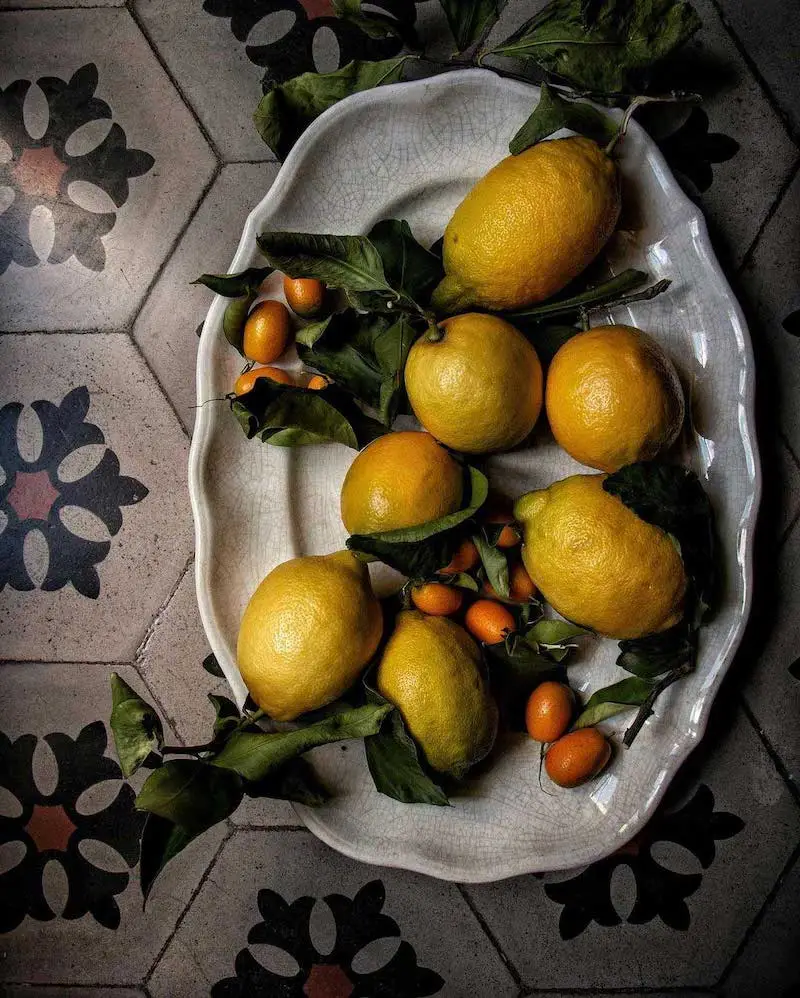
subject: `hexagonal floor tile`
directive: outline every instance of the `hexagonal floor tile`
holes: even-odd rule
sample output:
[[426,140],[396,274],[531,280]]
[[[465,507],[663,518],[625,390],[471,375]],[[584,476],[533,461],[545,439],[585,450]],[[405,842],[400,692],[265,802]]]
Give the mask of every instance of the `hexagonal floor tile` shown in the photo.
[[113,998],[146,998],[145,992],[126,988],[115,988],[111,991],[106,991],[101,988],[45,987],[30,987],[26,985],[21,987],[10,987],[3,991],[4,998]]
[[194,422],[196,396],[194,360],[197,348],[197,335],[214,296],[207,288],[190,283],[204,272],[218,273],[227,271],[238,244],[247,215],[268,191],[277,174],[278,163],[231,165],[224,167],[190,224],[173,255],[152,290],[134,325],[134,337],[171,400],[184,425],[190,430]]
[[125,5],[125,0],[0,0],[0,11],[6,8],[23,9],[71,7],[119,7]]
[[[356,58],[382,58],[399,51],[396,40],[373,40],[353,26],[334,17],[331,0],[287,0],[280,2],[241,0],[207,0],[202,5],[194,0],[136,0],[135,9],[156,47],[212,137],[224,161],[275,159],[256,130],[251,117],[262,95],[262,80],[267,70],[273,78],[283,80],[309,70],[328,72]],[[214,65],[214,74],[206,72],[209,65]]]
[[193,544],[186,480],[188,442],[172,411],[129,337],[124,334],[10,334],[0,337],[0,364],[4,374],[0,391],[0,579],[0,656],[24,660],[131,661],[153,616],[172,591],[185,568]]
[[348,996],[358,983],[359,993],[408,998],[434,994],[456,998],[471,995],[514,996],[518,989],[455,886],[405,872],[361,865],[333,852],[305,831],[238,831],[225,847],[147,985],[155,998],[189,998],[210,992],[215,997],[276,993],[279,980],[288,994]]
[[545,878],[525,877],[489,885],[469,886],[467,892],[527,986],[540,989],[706,987],[716,983],[776,880],[800,834],[800,812],[746,717],[721,703],[706,745],[689,763],[672,793],[682,793],[671,811],[662,812],[643,833],[616,854],[579,872]]
[[[3,959],[0,979],[11,982],[138,986],[163,947],[224,836],[222,825],[198,839],[162,873],[143,912],[138,880],[139,836],[143,816],[133,808],[134,790],[121,779],[106,723],[110,710],[109,668],[97,665],[4,665],[0,677],[0,714],[2,718],[0,784],[3,788],[3,839],[14,852],[16,866],[5,851],[0,887],[4,900],[1,917]],[[122,678],[148,697],[140,678],[131,667],[120,667]],[[141,770],[132,781],[139,787],[146,774]]]
[[0,160],[0,327],[8,330],[123,329],[129,322],[215,169],[215,159],[194,120],[128,12],[124,9],[0,12],[4,54],[0,78],[4,108]]

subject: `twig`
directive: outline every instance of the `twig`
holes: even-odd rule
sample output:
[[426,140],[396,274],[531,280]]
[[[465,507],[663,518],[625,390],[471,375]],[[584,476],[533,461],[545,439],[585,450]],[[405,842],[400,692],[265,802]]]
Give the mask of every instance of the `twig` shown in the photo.
[[629,748],[648,718],[654,713],[653,708],[655,702],[659,695],[671,685],[693,671],[694,663],[690,660],[666,674],[656,685],[640,708],[634,721],[624,734],[623,741],[624,747]]

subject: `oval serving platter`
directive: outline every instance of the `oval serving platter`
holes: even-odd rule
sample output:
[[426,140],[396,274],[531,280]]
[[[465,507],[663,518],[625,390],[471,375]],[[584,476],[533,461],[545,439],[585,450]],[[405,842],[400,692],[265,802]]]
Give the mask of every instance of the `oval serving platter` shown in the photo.
[[[317,749],[310,758],[335,796],[323,808],[296,807],[301,819],[319,838],[352,858],[465,882],[490,881],[525,873],[561,870],[589,863],[618,849],[646,823],[678,768],[702,736],[713,698],[740,640],[751,602],[753,531],[761,489],[754,429],[754,369],[749,337],[741,311],[716,260],[699,209],[682,192],[653,141],[634,123],[621,147],[626,229],[616,236],[605,255],[615,273],[631,265],[674,282],[666,295],[595,318],[635,324],[655,335],[675,360],[690,400],[692,423],[682,456],[700,476],[715,505],[726,589],[719,613],[702,633],[697,672],[666,690],[630,751],[619,751],[604,776],[579,790],[544,793],[538,784],[539,746],[523,736],[506,736],[492,763],[449,808],[401,804],[374,791],[360,741]],[[329,109],[301,136],[266,196],[249,216],[230,272],[260,264],[255,235],[266,229],[361,234],[383,217],[406,218],[419,239],[429,245],[440,236],[454,208],[477,179],[508,153],[508,142],[538,101],[539,88],[503,79],[487,70],[465,70],[358,94]],[[339,487],[355,452],[338,444],[285,449],[247,440],[225,404],[200,406],[192,444],[189,474],[196,533],[196,580],[200,611],[209,642],[240,704],[247,694],[234,658],[239,619],[250,594],[268,570],[290,557],[342,549],[347,536],[339,517]],[[512,496],[585,469],[573,462],[541,428],[528,448],[490,461],[491,479]],[[200,340],[197,375],[198,402],[227,393],[242,363],[222,334],[223,298],[212,303]],[[570,667],[571,682],[585,694],[627,675],[615,665],[616,643],[593,638]],[[621,733],[632,718],[632,712],[603,726]],[[280,279],[273,274],[264,294],[280,296]]]

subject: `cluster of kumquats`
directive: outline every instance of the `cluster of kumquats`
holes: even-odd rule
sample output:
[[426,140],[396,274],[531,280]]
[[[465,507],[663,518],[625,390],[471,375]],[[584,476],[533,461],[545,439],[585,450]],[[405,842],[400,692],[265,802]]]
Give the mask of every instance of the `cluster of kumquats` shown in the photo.
[[[509,605],[523,605],[537,598],[539,594],[519,555],[522,537],[513,524],[513,512],[502,496],[494,495],[480,515],[480,520],[487,526],[503,526],[494,545],[507,555],[509,574],[509,601],[504,601],[485,578],[481,581],[479,593],[475,596],[467,589],[433,581],[410,586],[409,599],[419,611],[430,616],[459,617],[465,628],[479,643],[489,646],[502,643],[519,625]],[[539,684],[529,696],[525,710],[525,724],[529,737],[543,745],[545,769],[551,780],[560,787],[575,788],[598,775],[610,760],[612,751],[610,743],[598,728],[592,727],[569,731],[578,711],[578,703],[570,685],[555,681],[546,681]],[[440,571],[443,576],[475,572],[480,566],[479,552],[473,541],[467,537],[460,545],[449,564]]]
[[305,319],[319,315],[324,306],[326,289],[323,283],[314,279],[293,279],[285,277],[283,283],[284,294],[289,308],[277,299],[265,299],[258,303],[249,314],[244,326],[242,350],[246,359],[254,363],[241,373],[234,384],[234,392],[238,397],[251,391],[257,379],[265,377],[275,382],[316,390],[324,389],[329,383],[326,378],[313,372],[294,374],[279,367],[271,366],[285,354],[293,339],[292,319],[289,307],[298,316]]

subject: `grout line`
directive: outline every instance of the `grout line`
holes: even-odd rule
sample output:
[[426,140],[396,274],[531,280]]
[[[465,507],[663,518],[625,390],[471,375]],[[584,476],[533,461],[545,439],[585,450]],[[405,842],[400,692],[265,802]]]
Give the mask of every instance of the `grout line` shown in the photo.
[[[73,335],[102,335],[106,336],[123,335],[129,335],[125,329],[113,328],[68,328],[66,329],[36,329],[14,330],[0,330],[0,336],[25,336],[42,335],[46,336]],[[57,8],[60,9],[70,9],[68,8]],[[41,8],[33,8],[37,10]]]
[[282,161],[275,158],[270,159],[241,159],[225,160],[223,165],[226,167],[240,165],[275,165],[282,166]]
[[0,13],[23,12],[37,12],[41,11],[58,12],[74,10],[99,10],[110,11],[125,7],[125,0],[120,0],[120,2],[113,4],[84,4],[60,5],[51,5],[31,7],[29,6],[11,6],[3,7]]
[[775,96],[770,85],[766,80],[754,59],[746,49],[737,32],[729,22],[719,0],[711,0],[711,3],[738,52],[755,78],[772,109],[779,118],[791,140],[797,145],[800,139],[795,132],[793,124]]
[[231,826],[222,840],[190,896],[173,929],[155,958],[150,968],[145,975],[141,985],[146,988],[165,953],[170,944],[179,930],[185,918],[214,867],[222,851],[233,835],[235,830]]
[[800,790],[785,765],[779,754],[761,726],[743,694],[740,693],[739,698],[741,706],[771,759],[778,773],[789,790],[796,803],[800,807]]
[[628,995],[637,996],[649,994],[659,995],[664,994],[715,994],[714,989],[708,986],[698,985],[681,985],[679,986],[658,986],[583,988],[531,988],[520,993],[524,996],[535,995],[569,995],[584,996],[607,995],[613,996],[620,995]]
[[186,95],[174,76],[136,10],[133,0],[127,0],[125,7],[137,27],[176,91],[192,117],[211,150],[217,162],[218,169],[222,164],[223,158],[216,144]]
[[[179,429],[190,443],[191,441],[191,436],[174,403],[161,382],[138,342],[131,331],[126,334],[134,349],[147,369],[149,373],[156,385],[158,390],[172,412],[176,420]],[[187,476],[188,474],[188,456],[187,458]]]
[[791,186],[800,170],[800,158],[792,166],[777,193],[771,205],[760,224],[754,237],[744,254],[741,262],[735,270],[736,275],[743,273],[750,263],[759,244],[763,234],[777,211],[787,192]]
[[[300,824],[292,825],[293,824],[279,825],[261,825],[253,823],[238,824],[234,822],[235,831],[262,832],[307,832],[308,828],[304,825]],[[292,803],[288,800],[287,803]]]
[[177,580],[166,597],[155,612],[148,626],[142,639],[137,647],[134,657],[134,662],[139,662],[146,650],[146,646],[152,636],[160,618],[175,595],[176,592],[191,567],[194,560],[194,551],[192,551],[179,575]]
[[[44,985],[40,982],[4,980],[3,986],[21,987],[26,988],[67,989],[71,992],[75,989],[91,991],[99,989],[116,990],[128,990],[141,991],[143,986],[139,983],[105,983],[77,984],[73,981],[67,982],[48,982]],[[55,8],[60,10],[76,8],[62,8]],[[39,10],[44,8],[25,8]],[[6,992],[0,992],[1,996]],[[109,9],[107,6],[102,9]]]
[[34,659],[12,658],[8,659],[0,658],[0,668],[15,666],[50,666],[54,665],[61,666],[104,666],[113,669],[125,667],[135,668],[135,662],[130,660],[122,661],[110,661],[106,659],[97,660],[93,659],[66,660],[54,659]]
[[456,888],[470,910],[473,916],[495,950],[511,976],[520,993],[524,993],[525,987],[521,977],[512,962],[507,956],[495,935],[489,927],[487,922],[474,903],[463,885],[455,884]]
[[774,899],[800,856],[800,842],[793,850],[772,888],[745,932],[743,937],[730,959],[717,982],[717,987],[721,986],[726,982],[744,950],[758,927],[762,922]]

